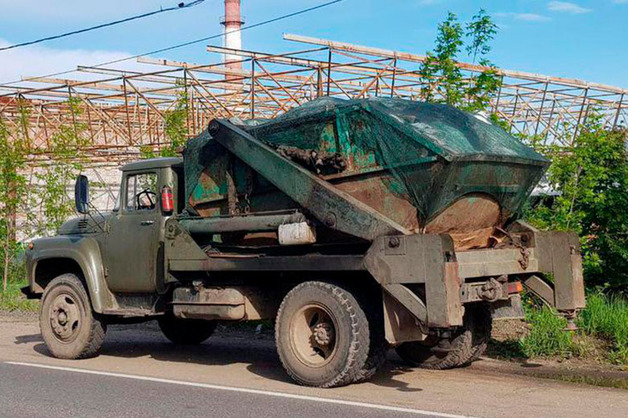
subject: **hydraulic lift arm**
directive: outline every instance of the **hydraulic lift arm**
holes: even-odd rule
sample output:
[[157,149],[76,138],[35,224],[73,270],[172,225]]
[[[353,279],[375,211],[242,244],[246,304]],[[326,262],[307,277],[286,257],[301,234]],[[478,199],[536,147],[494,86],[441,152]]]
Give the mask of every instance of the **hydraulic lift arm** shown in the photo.
[[407,229],[346,193],[339,190],[313,173],[286,158],[242,129],[227,121],[215,119],[210,123],[209,132],[212,138],[266,179],[309,212],[327,227],[370,241],[382,235],[410,233]]

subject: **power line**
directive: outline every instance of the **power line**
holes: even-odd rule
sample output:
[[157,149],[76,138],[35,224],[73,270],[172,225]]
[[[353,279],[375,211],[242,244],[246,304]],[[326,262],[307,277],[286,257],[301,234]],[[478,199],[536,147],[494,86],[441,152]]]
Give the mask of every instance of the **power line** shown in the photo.
[[158,10],[138,15],[115,21],[94,26],[57,35],[42,38],[35,40],[12,45],[0,48],[0,51],[8,50],[31,45],[43,42],[57,39],[108,27],[127,22],[143,18],[162,13],[193,7],[205,1],[206,0],[196,0],[187,4],[182,2],[175,6],[167,8],[161,8]]
[[[343,2],[345,0],[333,0],[322,4],[270,19],[250,25],[246,25],[238,29],[219,34],[197,39],[156,50],[124,58],[114,60],[91,66],[95,68],[126,61],[149,55],[155,54],[171,50],[214,39],[219,38],[232,33],[240,32],[258,27],[293,17],[330,6],[337,3]],[[41,78],[58,76],[74,72],[77,70],[70,70],[33,77],[29,77],[27,81],[35,81]],[[24,81],[25,80],[17,80],[1,84],[0,87],[6,86]]]

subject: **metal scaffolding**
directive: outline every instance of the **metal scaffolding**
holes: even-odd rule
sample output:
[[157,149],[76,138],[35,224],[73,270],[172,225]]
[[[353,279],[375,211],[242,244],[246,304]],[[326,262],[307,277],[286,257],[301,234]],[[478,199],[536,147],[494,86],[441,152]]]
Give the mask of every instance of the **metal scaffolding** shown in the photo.
[[[85,80],[50,78],[30,78],[15,86],[0,86],[0,116],[11,129],[21,131],[28,143],[32,163],[44,162],[51,150],[50,139],[63,127],[79,127],[86,140],[79,157],[92,166],[115,165],[138,158],[141,146],[157,151],[170,141],[165,131],[167,114],[183,101],[187,111],[187,129],[190,136],[197,134],[214,118],[273,118],[296,106],[322,96],[342,98],[387,97],[421,100],[423,83],[418,71],[425,56],[294,35],[283,35],[286,40],[307,45],[308,49],[282,54],[273,54],[208,46],[207,51],[218,59],[215,64],[199,64],[141,57],[139,63],[153,66],[155,71],[135,72],[112,68],[78,66],[77,70]],[[497,73],[503,82],[501,88],[490,100],[490,110],[511,124],[513,133],[522,133],[569,146],[580,124],[594,112],[600,115],[608,126],[626,125],[628,121],[628,89],[570,79],[499,69]],[[488,68],[459,62],[460,68],[468,82]],[[223,55],[240,57],[242,69],[220,62]],[[20,111],[30,119],[26,125],[20,118]],[[78,112],[70,112],[70,105],[77,106]]]

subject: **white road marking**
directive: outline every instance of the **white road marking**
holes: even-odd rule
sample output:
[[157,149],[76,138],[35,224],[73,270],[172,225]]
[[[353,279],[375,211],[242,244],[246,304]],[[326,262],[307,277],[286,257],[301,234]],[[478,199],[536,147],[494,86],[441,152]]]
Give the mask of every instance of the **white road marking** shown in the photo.
[[191,382],[135,375],[99,371],[75,368],[48,365],[33,363],[17,362],[7,361],[5,364],[70,372],[138,380],[152,382],[194,387],[233,392],[245,393],[291,399],[310,401],[372,409],[421,415],[426,415],[445,418],[468,418],[467,416],[451,414],[408,408],[383,405],[336,399],[269,391],[236,387]]

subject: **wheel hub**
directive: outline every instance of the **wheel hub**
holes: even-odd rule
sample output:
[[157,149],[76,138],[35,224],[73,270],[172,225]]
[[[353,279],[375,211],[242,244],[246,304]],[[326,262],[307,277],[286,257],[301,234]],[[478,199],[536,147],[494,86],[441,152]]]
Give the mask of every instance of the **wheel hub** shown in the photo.
[[58,322],[61,326],[65,326],[66,325],[68,321],[67,319],[67,315],[64,311],[60,311],[58,314]]
[[59,295],[54,300],[51,306],[50,320],[52,331],[59,340],[68,342],[73,339],[78,332],[81,318],[79,307],[73,297],[69,295]]
[[324,323],[319,323],[314,327],[312,335],[313,338],[316,343],[321,346],[328,346],[332,341],[334,337],[334,333],[332,325],[326,322]]
[[311,367],[320,367],[328,363],[334,355],[336,351],[336,322],[334,318],[326,307],[313,303],[305,306],[295,313],[290,326],[291,342],[294,351],[298,358],[305,364]]

